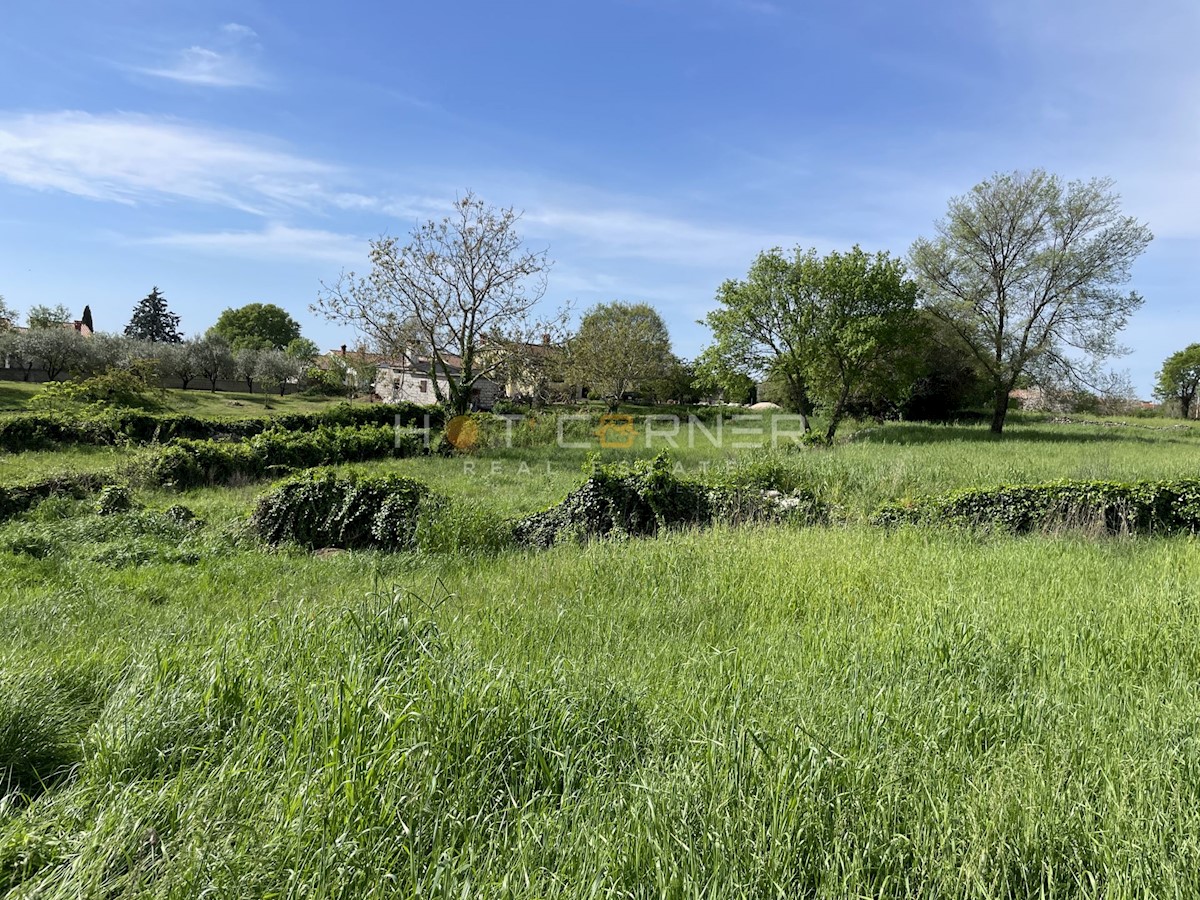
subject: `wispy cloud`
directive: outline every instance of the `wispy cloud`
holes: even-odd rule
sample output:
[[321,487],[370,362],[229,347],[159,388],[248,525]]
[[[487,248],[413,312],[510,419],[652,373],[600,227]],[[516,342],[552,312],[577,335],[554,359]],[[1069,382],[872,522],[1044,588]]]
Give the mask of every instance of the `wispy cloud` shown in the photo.
[[259,138],[215,130],[168,119],[129,114],[96,115],[69,112],[0,116],[0,179],[40,190],[55,190],[94,199],[128,203],[181,199],[220,205],[258,214],[270,214],[277,209],[324,205],[341,170],[276,148]]
[[551,239],[572,238],[585,243],[590,254],[602,257],[639,259],[671,264],[707,267],[731,265],[744,268],[762,250],[775,246],[787,247],[797,245],[825,247],[831,243],[827,240],[794,234],[749,230],[712,225],[679,217],[656,214],[626,207],[564,207],[546,206],[529,210],[523,216],[531,232]]
[[328,261],[348,266],[365,265],[367,253],[367,240],[353,235],[315,229],[297,228],[278,223],[272,223],[263,229],[255,231],[227,231],[194,233],[180,232],[144,239],[142,243],[262,260],[297,259]]
[[219,88],[262,87],[268,85],[268,79],[258,67],[257,58],[261,51],[256,32],[247,26],[236,23],[229,23],[222,26],[210,46],[196,45],[181,49],[171,55],[162,65],[133,68],[138,73],[187,84]]

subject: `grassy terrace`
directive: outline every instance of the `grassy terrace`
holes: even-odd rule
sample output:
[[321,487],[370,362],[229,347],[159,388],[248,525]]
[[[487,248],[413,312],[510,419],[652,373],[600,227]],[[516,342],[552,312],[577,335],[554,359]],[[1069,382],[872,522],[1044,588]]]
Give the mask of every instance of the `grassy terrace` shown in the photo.
[[[1200,888],[1200,560],[1194,537],[1097,539],[1071,534],[1012,537],[936,529],[877,530],[861,523],[880,501],[1002,482],[1076,478],[1194,477],[1200,468],[1200,433],[1192,428],[1055,425],[1025,419],[998,442],[977,427],[894,425],[861,429],[834,449],[780,453],[778,460],[840,509],[834,526],[727,528],[534,551],[322,554],[258,547],[243,522],[263,484],[135,493],[145,511],[98,517],[92,501],[52,500],[0,528],[0,892],[16,897],[376,896],[487,897],[1193,897]],[[580,481],[587,450],[562,451],[538,433],[470,457],[393,459],[353,467],[408,474],[453,497],[462,528],[485,529],[556,502]],[[122,463],[122,450],[6,455],[3,483],[34,473]],[[675,451],[685,472],[765,456],[698,446]],[[195,528],[153,512],[183,502],[206,522]]]

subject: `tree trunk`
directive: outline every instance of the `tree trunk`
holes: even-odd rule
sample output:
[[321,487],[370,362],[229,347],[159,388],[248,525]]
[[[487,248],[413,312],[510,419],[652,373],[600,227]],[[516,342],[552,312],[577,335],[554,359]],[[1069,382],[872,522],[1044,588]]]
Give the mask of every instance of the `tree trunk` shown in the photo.
[[994,401],[995,404],[990,429],[991,433],[998,435],[1002,433],[1006,418],[1009,401],[1009,391],[1003,387],[997,387],[995,392]]

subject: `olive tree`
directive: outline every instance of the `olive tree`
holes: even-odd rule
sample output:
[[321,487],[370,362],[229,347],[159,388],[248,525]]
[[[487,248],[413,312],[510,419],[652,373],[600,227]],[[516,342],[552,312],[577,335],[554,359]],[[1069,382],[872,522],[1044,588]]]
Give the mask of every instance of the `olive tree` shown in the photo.
[[1066,181],[1040,170],[998,174],[951,201],[945,218],[936,223],[936,237],[917,239],[910,251],[911,262],[932,312],[950,324],[979,360],[990,381],[993,400],[992,433],[1003,431],[1010,393],[1025,375],[1086,384],[1102,360],[1123,352],[1115,337],[1143,302],[1138,293],[1119,290],[1130,278],[1132,265],[1153,238],[1147,226],[1123,214],[1111,180]]

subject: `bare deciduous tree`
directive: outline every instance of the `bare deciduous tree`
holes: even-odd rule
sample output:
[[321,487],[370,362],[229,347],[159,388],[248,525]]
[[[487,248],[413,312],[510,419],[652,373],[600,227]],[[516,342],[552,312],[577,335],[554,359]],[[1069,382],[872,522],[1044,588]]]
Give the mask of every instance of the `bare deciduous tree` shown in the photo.
[[451,216],[417,225],[406,244],[387,235],[370,242],[371,272],[364,278],[345,272],[334,285],[325,285],[313,309],[331,319],[353,325],[384,353],[409,357],[420,354],[428,358],[436,400],[455,413],[468,411],[477,382],[509,365],[508,357],[549,329],[546,322],[533,322],[534,309],[544,295],[549,262],[545,251],[526,251],[517,232],[519,214],[510,208],[495,209],[470,192],[456,201]]

